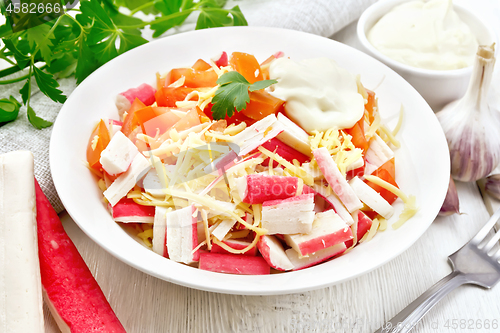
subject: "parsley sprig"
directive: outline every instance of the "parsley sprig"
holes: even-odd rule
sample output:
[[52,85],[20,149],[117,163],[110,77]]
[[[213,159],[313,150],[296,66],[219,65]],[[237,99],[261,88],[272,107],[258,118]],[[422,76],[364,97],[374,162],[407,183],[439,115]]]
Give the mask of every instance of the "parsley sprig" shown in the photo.
[[220,86],[217,90],[212,100],[212,115],[214,119],[223,119],[226,115],[230,117],[234,114],[235,110],[239,112],[247,107],[246,106],[250,101],[249,92],[264,89],[277,82],[276,80],[265,80],[257,81],[251,84],[247,81],[243,75],[236,71],[230,71],[220,76],[217,82]]
[[[117,56],[148,41],[141,36],[142,30],[148,27],[154,31],[153,38],[159,37],[172,28],[182,25],[191,14],[198,12],[196,29],[229,26],[248,25],[238,6],[228,9],[223,8],[227,0],[81,0],[79,10],[73,9],[73,13],[65,13],[56,20],[38,25],[22,32],[13,32],[7,17],[7,22],[0,26],[0,58],[8,62],[12,66],[0,71],[0,86],[24,82],[20,91],[22,102],[26,107],[28,119],[33,126],[39,129],[51,126],[53,123],[39,117],[30,105],[32,87],[35,83],[42,93],[54,101],[63,103],[67,98],[59,88],[57,79],[72,76],[76,78],[77,83],[81,82],[96,69]],[[16,120],[22,103],[11,96],[0,100],[0,125]],[[153,15],[153,20],[145,21],[133,15],[138,12]],[[6,16],[5,9],[0,1],[0,15]],[[19,72],[23,73],[15,78],[1,79]]]

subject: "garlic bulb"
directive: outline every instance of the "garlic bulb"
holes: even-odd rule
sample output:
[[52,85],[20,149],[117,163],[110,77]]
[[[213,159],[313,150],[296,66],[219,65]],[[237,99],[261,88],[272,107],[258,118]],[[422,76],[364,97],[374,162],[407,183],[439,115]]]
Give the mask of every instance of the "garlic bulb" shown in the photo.
[[450,177],[450,180],[448,190],[446,195],[445,200],[440,210],[439,215],[442,216],[447,216],[452,215],[456,213],[460,214],[459,207],[459,201],[458,194],[453,178]]
[[488,103],[488,92],[492,77],[495,61],[493,46],[480,46],[476,55],[474,62],[472,74],[467,92],[463,98],[449,104],[437,114],[439,120],[443,129],[449,145],[451,162],[451,173],[454,179],[467,182],[476,181],[488,175],[500,162],[500,112]]
[[486,178],[485,187],[485,191],[490,195],[498,200],[500,200],[500,174],[495,174]]

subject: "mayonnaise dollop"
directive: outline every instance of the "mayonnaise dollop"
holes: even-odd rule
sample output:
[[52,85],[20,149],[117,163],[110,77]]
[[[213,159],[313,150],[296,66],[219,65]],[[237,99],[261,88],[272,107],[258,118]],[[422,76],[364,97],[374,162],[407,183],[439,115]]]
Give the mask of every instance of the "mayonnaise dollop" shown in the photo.
[[285,110],[288,116],[310,134],[314,130],[325,131],[331,128],[339,129],[350,128],[364,115],[364,99],[358,92],[356,77],[345,69],[338,66],[334,60],[325,58],[310,59],[304,60],[298,63],[286,58],[279,58],[272,62],[269,69],[270,79],[275,79],[279,82],[271,86],[271,94],[286,101]]
[[396,6],[376,23],[367,35],[369,42],[383,54],[399,62],[415,67],[436,70],[447,70],[463,68],[472,65],[478,46],[478,41],[467,24],[463,22],[455,11],[451,0],[432,0],[427,2],[421,1],[412,1]]

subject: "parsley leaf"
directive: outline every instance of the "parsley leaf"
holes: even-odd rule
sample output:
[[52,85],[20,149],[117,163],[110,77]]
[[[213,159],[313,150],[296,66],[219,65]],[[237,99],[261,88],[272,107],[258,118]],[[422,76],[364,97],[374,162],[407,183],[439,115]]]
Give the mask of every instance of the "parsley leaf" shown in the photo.
[[27,113],[28,119],[33,126],[38,129],[42,129],[48,127],[50,127],[53,123],[49,121],[47,121],[37,116],[35,112],[31,107],[32,106],[28,106],[27,109]]
[[64,103],[66,100],[66,96],[62,94],[62,91],[56,88],[60,85],[51,75],[44,72],[35,66],[33,66],[34,74],[37,84],[41,92],[54,101],[61,103]]
[[226,116],[231,117],[236,109],[238,112],[246,108],[246,104],[250,102],[249,91],[261,90],[277,82],[276,80],[266,80],[258,81],[252,84],[249,83],[241,74],[236,71],[231,71],[222,75],[217,81],[220,86],[217,90],[212,100],[212,115],[214,119],[222,119]]
[[[78,15],[71,15],[62,11],[56,20],[44,21],[48,18],[33,17],[33,21],[25,22],[30,29],[14,32],[0,0],[0,15],[6,16],[6,22],[0,25],[0,60],[10,63],[11,67],[0,70],[0,79],[29,68],[29,73],[12,78],[0,80],[0,84],[8,85],[17,82],[25,82],[20,91],[23,103],[27,108],[28,118],[36,128],[44,128],[52,124],[38,117],[30,106],[31,84],[34,77],[41,92],[53,100],[62,103],[67,99],[59,88],[56,79],[74,75],[78,84],[96,69],[116,56],[147,42],[142,36],[143,29],[149,28],[154,31],[153,37],[158,37],[172,28],[182,25],[191,14],[199,12],[196,29],[227,26],[248,25],[238,6],[224,10],[227,0],[80,0],[80,8],[74,8],[72,0],[64,0],[62,4],[71,5],[72,10],[77,11]],[[224,89],[231,92],[226,98],[226,104],[233,103],[240,109],[246,106],[249,89],[254,89],[252,85],[245,84],[241,86],[229,86]],[[18,106],[13,101],[4,99],[1,103],[6,119],[14,118]],[[141,19],[133,14],[140,12],[154,14],[154,18]],[[236,99],[230,100],[231,96],[240,96]]]
[[13,96],[10,96],[8,100],[7,98],[0,99],[0,123],[4,123],[13,121],[17,118],[21,105]]
[[27,39],[31,48],[38,47],[41,53],[43,60],[48,63],[51,61],[53,55],[51,49],[53,45],[51,41],[55,36],[51,34],[48,34],[51,28],[48,24],[42,24],[31,28],[27,30]]
[[196,29],[200,29],[217,27],[232,26],[236,26],[247,25],[247,22],[240,10],[238,6],[236,6],[229,10],[219,8],[217,2],[208,2],[213,5],[208,6],[204,6],[200,8],[200,13],[196,25]]
[[31,80],[27,80],[23,87],[19,91],[21,95],[23,103],[26,104],[29,98],[30,90],[30,88]]

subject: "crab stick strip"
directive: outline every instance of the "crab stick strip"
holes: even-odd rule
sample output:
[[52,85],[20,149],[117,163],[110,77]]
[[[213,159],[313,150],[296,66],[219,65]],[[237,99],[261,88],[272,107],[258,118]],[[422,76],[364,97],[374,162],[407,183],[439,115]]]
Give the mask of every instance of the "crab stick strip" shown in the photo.
[[314,218],[314,193],[309,193],[281,200],[275,200],[267,201],[262,204],[262,227],[268,231],[267,234],[284,234],[307,233],[311,231]]
[[[356,240],[359,242],[363,237],[370,229],[372,225],[373,221],[361,211],[357,211],[357,215],[356,236],[357,234]],[[353,244],[353,239],[352,239],[345,242],[347,248],[350,248]]]
[[296,251],[298,252],[300,256],[305,256],[316,252],[339,243],[343,243],[353,238],[351,229],[349,227],[333,210],[327,210],[327,211],[316,214],[311,232],[307,234],[302,234],[284,235],[286,243]]
[[199,268],[200,269],[214,272],[249,275],[261,275],[270,274],[270,267],[266,261],[262,257],[252,256],[244,256],[236,254],[205,253],[200,253]]
[[133,142],[120,131],[118,131],[112,138],[107,146],[101,153],[100,162],[104,170],[110,175],[116,175],[127,171],[135,157],[140,152]]
[[243,202],[251,204],[259,204],[271,200],[285,199],[296,195],[298,186],[298,178],[289,176],[272,176],[264,174],[250,174],[236,179],[236,186],[240,197]]
[[35,206],[34,163],[32,154],[27,151],[18,151],[0,155],[0,332],[11,333],[23,332],[44,333],[44,327],[42,291],[37,243],[37,234]]
[[362,202],[386,219],[388,219],[393,216],[394,211],[394,207],[389,204],[384,198],[371,187],[367,184],[357,177],[354,177],[349,183],[351,187]]
[[262,235],[257,245],[258,249],[262,256],[270,266],[278,270],[283,271],[291,270],[295,267],[293,265],[287,256],[282,245],[278,239],[274,236],[270,235]]
[[233,137],[233,143],[237,144],[240,148],[239,155],[243,156],[251,152],[268,140],[275,137],[283,131],[283,126],[277,120],[275,114],[270,114],[270,115],[260,120],[249,127],[246,128],[241,132],[237,134]]
[[149,85],[144,83],[139,86],[135,88],[128,89],[128,90],[117,95],[115,103],[117,107],[120,117],[124,114],[123,113],[129,110],[133,101],[137,98],[146,105],[152,105],[155,101],[155,97],[156,89]]
[[336,255],[342,254],[346,249],[345,243],[340,243],[316,252],[305,257],[301,257],[295,250],[291,248],[285,251],[289,259],[294,266],[294,270],[298,270],[313,266],[320,263],[328,260]]
[[[301,164],[306,162],[311,159],[307,156],[286,144],[277,138],[272,138],[261,145],[268,150],[277,154],[289,162],[293,164],[293,160],[297,160]],[[261,165],[268,166],[269,164],[269,156]],[[278,167],[279,163],[273,160],[273,167]]]
[[129,199],[125,197],[120,200],[115,206],[110,208],[112,215],[113,219],[117,222],[128,223],[134,222],[135,223],[153,223],[155,214],[155,206],[146,206],[138,204],[132,199]]
[[169,258],[177,262],[181,262],[187,264],[198,261],[200,255],[198,250],[193,251],[198,245],[197,218],[197,210],[193,203],[187,207],[169,212],[166,215],[167,219],[166,240]]
[[139,153],[134,158],[130,166],[126,172],[122,174],[117,178],[114,181],[107,189],[103,194],[110,204],[114,206],[134,187],[139,179],[148,172],[151,167],[149,161],[143,155]]
[[394,153],[392,149],[376,134],[370,141],[370,145],[366,153],[366,162],[371,165],[376,169],[394,157]]
[[153,230],[152,249],[155,253],[168,258],[168,251],[166,245],[166,228],[167,218],[166,216],[170,209],[156,205],[155,210]]
[[277,136],[278,139],[303,154],[307,156],[312,156],[311,147],[308,141],[309,135],[304,130],[283,114],[279,113],[277,117],[278,122],[280,122],[283,127],[283,131]]
[[[38,241],[41,275],[41,279],[44,291],[44,298],[60,329],[64,333],[112,332],[117,333],[126,332],[113,311],[96,281],[73,243],[66,233],[57,214],[36,182],[36,200],[38,235]],[[16,332],[32,332],[19,330]]]
[[338,197],[350,213],[363,207],[363,205],[356,195],[352,188],[348,184],[347,180],[343,177],[336,164],[329,152],[325,147],[321,147],[312,151],[319,167],[333,191]]

